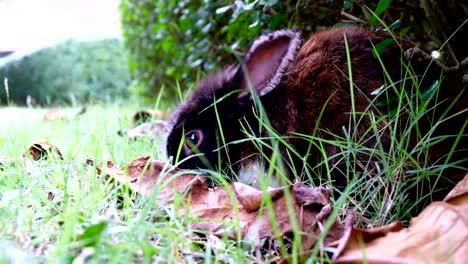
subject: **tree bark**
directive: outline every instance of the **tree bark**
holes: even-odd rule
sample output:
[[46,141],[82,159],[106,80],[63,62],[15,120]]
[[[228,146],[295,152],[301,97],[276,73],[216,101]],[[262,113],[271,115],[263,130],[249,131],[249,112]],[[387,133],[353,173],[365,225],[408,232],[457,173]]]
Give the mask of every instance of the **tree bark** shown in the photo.
[[466,1],[448,0],[444,1],[430,0],[421,0],[421,4],[426,14],[427,23],[424,23],[424,28],[433,41],[441,47],[443,52],[446,55],[447,65],[457,65],[466,58],[468,57],[468,50],[465,39],[468,35],[468,5]]

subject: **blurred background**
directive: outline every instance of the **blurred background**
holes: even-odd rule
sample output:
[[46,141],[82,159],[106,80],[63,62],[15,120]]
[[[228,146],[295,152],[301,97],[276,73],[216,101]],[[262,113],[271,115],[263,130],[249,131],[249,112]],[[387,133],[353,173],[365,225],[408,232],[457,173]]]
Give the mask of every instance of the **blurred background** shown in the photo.
[[153,103],[158,98],[178,98],[202,76],[235,61],[255,37],[265,32],[283,28],[293,28],[301,30],[305,38],[319,30],[344,25],[389,28],[408,38],[429,51],[440,50],[444,61],[449,65],[455,65],[468,56],[464,36],[468,35],[467,25],[468,7],[464,1],[400,0],[363,1],[357,0],[290,1],[268,0],[247,0],[225,1],[202,0],[198,1],[174,0],[0,0],[0,105],[58,106],[108,102],[130,97],[142,103]]
[[85,39],[119,38],[121,36],[120,29],[120,16],[118,8],[118,0],[101,0],[97,1],[91,0],[0,0],[0,34],[1,38],[0,49],[2,52],[25,51],[39,48],[72,38]]
[[[47,106],[54,105],[72,105],[93,101],[109,101],[114,97],[127,95],[130,80],[126,57],[123,49],[120,23],[119,0],[0,0],[0,91],[0,105],[11,104],[22,105],[26,104]],[[8,98],[5,90],[8,84]]]

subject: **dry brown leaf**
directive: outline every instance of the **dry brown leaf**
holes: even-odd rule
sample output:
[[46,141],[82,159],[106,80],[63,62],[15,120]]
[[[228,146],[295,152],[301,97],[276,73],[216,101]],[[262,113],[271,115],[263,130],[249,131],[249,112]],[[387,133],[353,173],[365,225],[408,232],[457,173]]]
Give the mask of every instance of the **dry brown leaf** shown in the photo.
[[137,126],[143,123],[149,122],[155,119],[160,119],[165,120],[169,119],[170,115],[169,113],[158,110],[150,109],[145,110],[137,111],[133,116],[133,121],[135,126]]
[[[122,184],[128,185],[131,190],[145,196],[149,196],[157,187],[164,187],[158,190],[158,201],[172,201],[174,196],[174,187],[176,187],[176,192],[183,192],[185,186],[189,186],[190,182],[197,178],[193,175],[185,175],[182,177],[170,177],[177,172],[177,170],[160,161],[151,161],[149,156],[136,159],[124,168],[122,168],[108,161],[105,168],[99,164],[96,167],[100,175],[103,171],[106,176]],[[88,159],[88,164],[94,163]]]
[[63,156],[62,153],[59,148],[55,146],[49,142],[45,141],[37,141],[33,143],[28,147],[27,151],[35,161],[48,158],[51,155],[57,155],[55,156],[63,160]]
[[57,109],[51,109],[44,113],[43,118],[43,119],[47,121],[56,120],[60,120],[67,119],[67,115],[64,112]]
[[145,138],[155,139],[161,136],[165,127],[167,122],[165,121],[159,120],[155,120],[157,121],[154,121],[143,123],[134,128],[130,129],[125,132],[119,132],[119,134],[125,134],[128,138],[132,139],[141,138]]
[[448,193],[444,200],[444,201],[454,205],[467,205],[468,201],[468,172],[463,179]]
[[433,202],[416,217],[412,219],[409,227],[400,230],[401,225],[394,223],[388,226],[370,230],[352,229],[349,235],[345,235],[341,242],[342,251],[338,250],[334,258],[336,263],[361,263],[365,261],[369,263],[466,263],[468,259],[468,173],[463,180],[456,186],[443,202]]
[[51,109],[44,113],[43,118],[43,120],[49,121],[56,120],[65,120],[72,119],[76,117],[85,113],[87,109],[85,108],[87,107],[82,107],[79,112],[75,113],[71,113],[68,111],[61,110],[57,109]]
[[136,112],[133,116],[133,123],[135,127],[130,129],[126,131],[122,130],[118,131],[118,134],[122,136],[126,136],[131,139],[144,138],[156,139],[162,135],[163,131],[166,126],[167,122],[164,120],[169,118],[169,114],[163,111],[155,110],[149,109],[151,110],[144,110]]
[[[232,229],[228,228],[227,223],[231,220],[237,224],[240,228],[243,239],[258,241],[263,238],[275,239],[279,237],[292,235],[293,225],[292,221],[296,221],[299,228],[303,235],[302,239],[304,252],[311,249],[321,234],[323,225],[328,219],[331,209],[329,202],[330,189],[309,187],[298,181],[291,186],[261,191],[249,186],[236,182],[224,187],[209,188],[205,178],[195,174],[189,174],[185,171],[173,168],[160,161],[151,161],[149,157],[144,157],[131,162],[124,170],[109,161],[105,169],[98,164],[97,168],[99,173],[104,172],[117,181],[128,185],[131,190],[146,196],[150,195],[155,189],[159,189],[156,202],[173,201],[176,195],[182,195],[189,206],[178,208],[178,215],[188,215],[207,220],[194,222],[191,226],[198,230],[204,230],[220,237],[225,236],[233,238],[238,234]],[[337,240],[342,237],[345,226],[335,223],[325,239],[325,245]],[[266,198],[271,200],[271,206],[270,211],[264,202]],[[273,214],[275,219],[275,227],[271,223],[269,213]],[[290,217],[288,208],[292,208],[295,216]],[[274,233],[274,228],[278,229],[279,233]]]

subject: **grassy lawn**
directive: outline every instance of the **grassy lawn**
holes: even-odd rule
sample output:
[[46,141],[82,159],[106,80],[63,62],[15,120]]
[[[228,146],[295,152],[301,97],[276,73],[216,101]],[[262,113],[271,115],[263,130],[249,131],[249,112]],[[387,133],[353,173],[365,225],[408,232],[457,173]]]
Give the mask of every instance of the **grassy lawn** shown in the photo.
[[[15,260],[27,259],[25,263],[32,260],[65,263],[92,255],[92,261],[100,261],[126,263],[130,261],[142,260],[156,252],[162,258],[176,257],[178,244],[189,243],[179,237],[185,237],[183,224],[175,221],[164,221],[157,223],[148,220],[160,214],[168,215],[162,208],[155,208],[156,212],[143,209],[143,201],[131,200],[129,196],[119,196],[120,189],[105,183],[98,177],[93,169],[85,164],[88,157],[99,163],[110,159],[118,164],[125,164],[139,156],[150,155],[157,160],[161,155],[158,143],[145,140],[131,141],[117,135],[117,130],[128,128],[131,124],[131,115],[137,108],[113,105],[105,107],[90,107],[84,115],[70,120],[43,121],[42,116],[46,110],[14,108],[0,108],[0,154],[5,161],[4,168],[0,172],[0,263],[6,261],[6,254],[12,255]],[[35,163],[29,174],[24,162],[30,158],[23,158],[26,148],[35,140],[47,140],[60,147],[65,160],[51,159]],[[101,235],[99,227],[107,226],[106,232]],[[77,109],[65,109],[64,112],[75,113]],[[149,246],[153,241],[158,247]],[[82,235],[87,230],[89,235]]]
[[[189,227],[195,219],[175,216],[174,206],[169,204],[155,204],[154,200],[129,193],[126,187],[107,182],[98,176],[93,167],[86,165],[86,159],[92,159],[98,164],[110,160],[122,166],[138,157],[150,155],[154,159],[163,159],[160,142],[147,139],[132,140],[119,136],[117,131],[131,127],[133,113],[141,108],[121,105],[91,106],[84,115],[68,120],[44,121],[43,117],[47,109],[0,108],[0,154],[3,164],[0,172],[0,263],[62,263],[78,263],[85,261],[92,263],[139,263],[143,262],[172,263],[202,261],[216,263],[224,262],[245,263],[255,261],[255,255],[252,248],[238,241],[224,241],[212,238],[202,242],[198,234]],[[47,140],[61,149],[64,160],[52,158],[35,162],[31,158],[23,156],[30,144],[38,140]],[[60,109],[71,116],[80,109]]]

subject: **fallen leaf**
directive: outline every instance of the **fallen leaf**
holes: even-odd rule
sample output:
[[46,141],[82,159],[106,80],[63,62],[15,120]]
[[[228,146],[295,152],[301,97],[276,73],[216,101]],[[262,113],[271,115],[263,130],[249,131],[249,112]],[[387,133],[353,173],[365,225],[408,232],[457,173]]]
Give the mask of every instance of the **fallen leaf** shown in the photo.
[[366,230],[353,228],[348,235],[344,236],[338,247],[343,249],[337,251],[334,257],[335,263],[360,263],[364,262],[373,263],[465,263],[468,259],[468,173],[463,180],[449,193],[443,202],[433,202],[416,217],[412,219],[409,227],[401,229],[401,224],[395,223],[382,227]]
[[54,155],[59,158],[63,160],[63,156],[62,153],[59,148],[55,146],[49,142],[45,141],[36,141],[29,147],[28,147],[27,151],[31,156],[33,159],[37,161],[41,159],[47,159],[50,155]]
[[465,206],[468,202],[468,174],[466,174],[464,178],[448,193],[444,200],[446,202],[455,205],[461,205],[465,204]]
[[143,123],[134,128],[130,129],[125,132],[118,131],[120,135],[126,135],[129,139],[146,138],[155,139],[161,136],[165,127],[167,122],[165,121],[159,120],[155,120],[157,121],[154,121]]
[[43,118],[43,119],[47,121],[56,120],[62,120],[67,118],[67,116],[64,112],[57,109],[51,109],[44,113]]
[[53,192],[49,191],[48,194],[48,200],[52,201],[55,197],[55,194]]
[[43,116],[43,120],[49,121],[56,120],[67,120],[75,118],[83,114],[87,111],[87,107],[82,107],[77,113],[73,112],[56,109],[51,109],[45,112]]
[[[167,180],[172,174],[178,171],[162,161],[153,161],[148,157],[142,157],[132,161],[131,163],[124,168],[119,167],[110,161],[109,160],[104,168],[101,164],[96,166],[98,173],[100,174],[104,171],[106,176],[122,184],[128,185],[131,190],[145,196],[151,195],[158,185],[160,188],[163,184],[167,185],[159,190],[158,200],[161,201],[166,200],[173,201],[174,193],[172,186],[178,187],[176,192],[183,192],[185,187],[189,185],[190,182],[194,180],[195,175],[185,175],[182,177],[175,177],[169,186]],[[88,160],[87,162],[89,165],[93,165],[92,161]],[[164,174],[161,176],[161,171]]]
[[158,110],[150,109],[145,110],[137,111],[133,116],[133,121],[135,126],[137,126],[143,123],[149,122],[154,120],[157,119],[161,119],[165,120],[169,119],[170,115],[169,113]]
[[[131,190],[146,196],[152,195],[153,191],[158,191],[156,199],[157,203],[174,201],[175,197],[182,195],[189,206],[178,208],[178,215],[189,215],[201,220],[192,223],[192,227],[197,230],[202,230],[219,237],[235,238],[238,233],[231,227],[234,222],[239,228],[242,239],[258,242],[262,239],[276,239],[291,236],[294,230],[293,226],[296,224],[301,232],[304,252],[312,248],[320,236],[332,210],[329,203],[330,189],[310,187],[298,181],[289,186],[262,191],[238,182],[231,183],[227,186],[210,188],[207,183],[205,177],[186,171],[174,168],[162,161],[153,161],[148,157],[143,157],[133,161],[124,168],[117,166],[111,162],[107,162],[106,166],[96,165],[99,174],[104,174],[120,183],[128,185]],[[341,238],[345,229],[343,225],[335,222],[325,238],[325,246]],[[274,227],[270,218],[274,216]],[[270,207],[265,202],[269,198]]]

